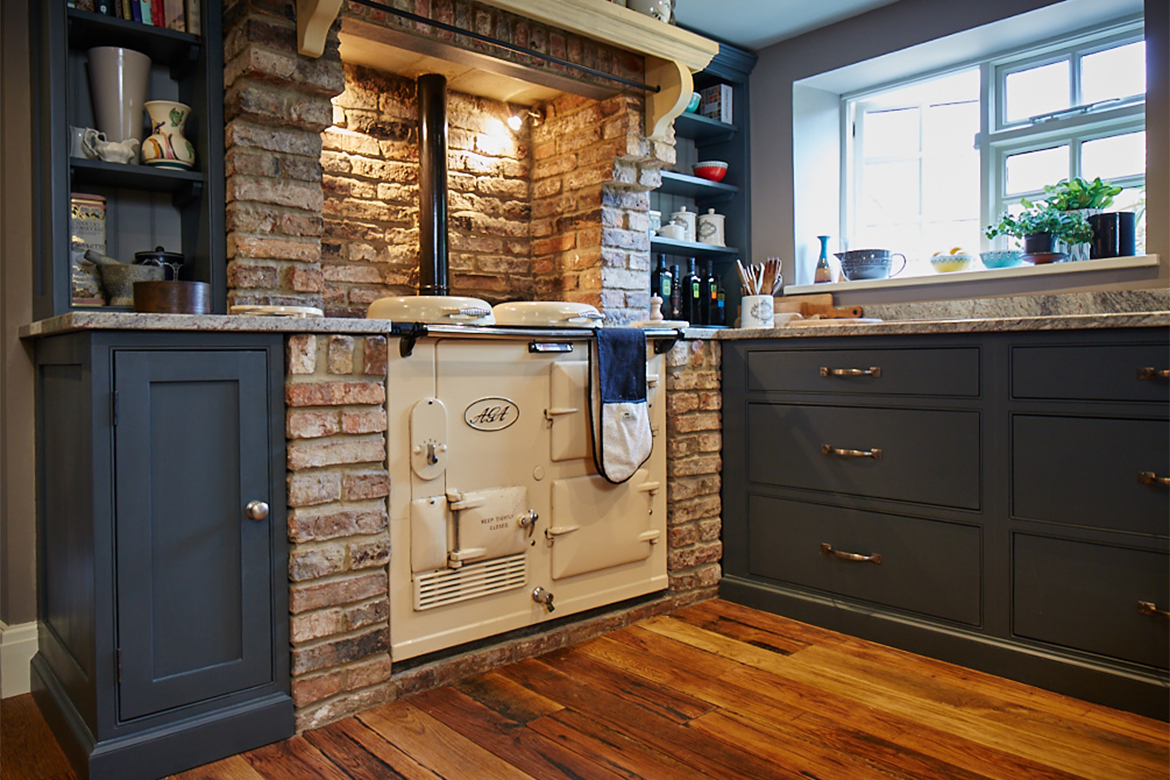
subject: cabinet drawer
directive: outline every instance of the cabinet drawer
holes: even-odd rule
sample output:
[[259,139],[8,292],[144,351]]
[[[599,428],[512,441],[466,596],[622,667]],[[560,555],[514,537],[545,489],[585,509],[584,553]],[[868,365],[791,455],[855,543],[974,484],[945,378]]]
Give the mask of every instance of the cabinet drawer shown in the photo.
[[1064,523],[1165,536],[1170,530],[1167,519],[1170,515],[1170,488],[1138,477],[1145,472],[1163,478],[1170,474],[1170,422],[1151,420],[1078,418],[1015,414],[1012,419],[1012,505],[1015,518]]
[[[750,482],[970,509],[980,508],[980,414],[973,411],[937,411],[770,404],[749,404],[747,417],[748,469]],[[839,451],[871,452],[879,458],[823,451],[826,445]]]
[[1139,370],[1145,368],[1164,370],[1170,367],[1170,345],[1162,343],[1133,345],[1018,346],[1013,348],[1011,355],[1013,397],[1024,399],[1044,399],[1165,402],[1170,400],[1170,380],[1158,377],[1139,379]]
[[[980,624],[981,584],[980,568],[981,533],[978,527],[851,510],[751,495],[749,502],[749,571],[755,575],[971,625]],[[847,560],[821,547],[826,544],[842,554],[880,555],[881,562]]]
[[1170,652],[1170,620],[1163,616],[1149,616],[1138,613],[1138,602],[1154,602],[1161,611],[1169,608],[1165,602],[1170,586],[1170,556],[1160,552],[1116,547],[1016,533],[1013,540],[1013,626],[1015,635],[1165,669]]
[[883,395],[977,397],[980,392],[980,364],[978,347],[958,348],[789,351],[752,351],[747,356],[747,390],[752,391],[772,391]]

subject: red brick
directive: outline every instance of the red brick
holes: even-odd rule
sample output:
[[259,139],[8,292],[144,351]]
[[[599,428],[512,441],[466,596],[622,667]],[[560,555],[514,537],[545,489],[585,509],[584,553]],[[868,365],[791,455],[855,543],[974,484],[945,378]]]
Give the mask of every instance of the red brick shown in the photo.
[[334,505],[325,505],[321,507],[295,507],[290,510],[288,520],[290,540],[297,542],[313,540],[324,540],[357,535],[366,535],[383,531],[388,527],[387,514],[384,502],[371,502],[361,505],[338,508]]
[[346,474],[342,483],[342,493],[345,499],[350,501],[357,500],[381,498],[388,496],[390,489],[390,481],[388,473],[384,471],[368,471]]
[[290,612],[295,615],[313,610],[350,604],[387,594],[388,583],[384,571],[352,575],[328,582],[297,583],[290,586],[289,603]]
[[326,382],[294,382],[286,385],[286,402],[292,407],[319,406],[332,406],[358,404],[383,404],[385,400],[385,387],[383,383],[371,381],[328,381]]
[[338,433],[341,429],[339,415],[336,410],[320,411],[290,410],[286,417],[286,433],[289,439],[317,438],[328,436]]

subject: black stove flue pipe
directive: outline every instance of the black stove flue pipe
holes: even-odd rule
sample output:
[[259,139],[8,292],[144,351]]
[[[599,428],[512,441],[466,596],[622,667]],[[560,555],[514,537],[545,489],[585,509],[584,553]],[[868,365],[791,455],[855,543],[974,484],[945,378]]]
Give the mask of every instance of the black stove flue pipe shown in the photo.
[[447,195],[447,151],[448,131],[446,111],[446,78],[439,74],[426,74],[419,77],[417,83],[417,98],[419,118],[419,189],[420,193],[419,214],[420,237],[419,295],[447,295],[449,291]]

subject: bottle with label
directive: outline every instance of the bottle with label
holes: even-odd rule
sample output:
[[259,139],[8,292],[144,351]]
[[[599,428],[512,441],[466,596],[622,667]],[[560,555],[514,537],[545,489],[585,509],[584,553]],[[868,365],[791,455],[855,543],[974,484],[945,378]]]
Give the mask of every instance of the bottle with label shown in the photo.
[[827,244],[830,236],[817,236],[820,243],[820,252],[814,274],[814,283],[823,283],[832,282],[832,271],[827,258]]
[[727,325],[726,314],[726,293],[720,278],[716,280],[716,307],[711,324],[723,326]]
[[704,300],[702,295],[704,284],[704,279],[698,272],[696,266],[696,259],[692,257],[689,261],[688,273],[685,278],[683,293],[683,305],[682,318],[692,324],[703,324],[703,316]]
[[[673,284],[673,276],[666,266],[666,258],[665,254],[659,254],[657,261],[657,265],[652,273],[651,280],[651,294],[659,296],[663,300],[666,307],[670,306]],[[669,307],[666,312],[669,314]]]
[[703,289],[703,296],[704,300],[702,313],[704,317],[703,324],[711,325],[718,324],[716,321],[718,300],[717,295],[718,284],[713,272],[712,261],[708,260],[704,262],[704,270],[702,274],[704,280]]
[[672,266],[672,286],[671,295],[669,299],[671,318],[676,320],[683,319],[682,314],[682,291],[683,281],[680,275],[680,266],[676,264]]

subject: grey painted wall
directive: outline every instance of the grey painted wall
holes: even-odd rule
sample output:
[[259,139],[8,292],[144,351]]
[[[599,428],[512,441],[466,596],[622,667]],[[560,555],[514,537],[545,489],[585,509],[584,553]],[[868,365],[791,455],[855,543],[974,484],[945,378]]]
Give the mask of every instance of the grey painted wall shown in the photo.
[[[791,283],[812,283],[801,274],[790,274],[795,259],[805,256],[822,220],[809,220],[807,213],[802,213],[798,232],[794,191],[794,161],[793,128],[794,101],[803,113],[813,104],[823,106],[823,100],[811,101],[812,92],[802,87],[794,100],[795,82],[1038,9],[1065,4],[1052,0],[904,0],[777,44],[759,52],[760,59],[751,76],[752,200],[752,244],[760,256],[777,255],[785,259],[785,278]],[[1167,55],[1170,10],[1166,0],[1145,0],[1149,80],[1147,102],[1148,172],[1147,176],[1148,210],[1147,252],[1162,256],[1162,277],[1153,283],[1165,285],[1166,260],[1170,254],[1170,60]],[[824,221],[837,230],[836,203]],[[835,160],[824,166],[829,175],[839,167]],[[1083,9],[1090,0],[1069,0]],[[1108,9],[1097,0],[1095,9]],[[810,165],[803,159],[795,165]]]
[[33,373],[30,349],[16,337],[19,328],[31,321],[33,239],[31,94],[29,56],[28,0],[4,0],[0,5],[0,123],[0,621],[12,625],[35,620],[35,545]]

